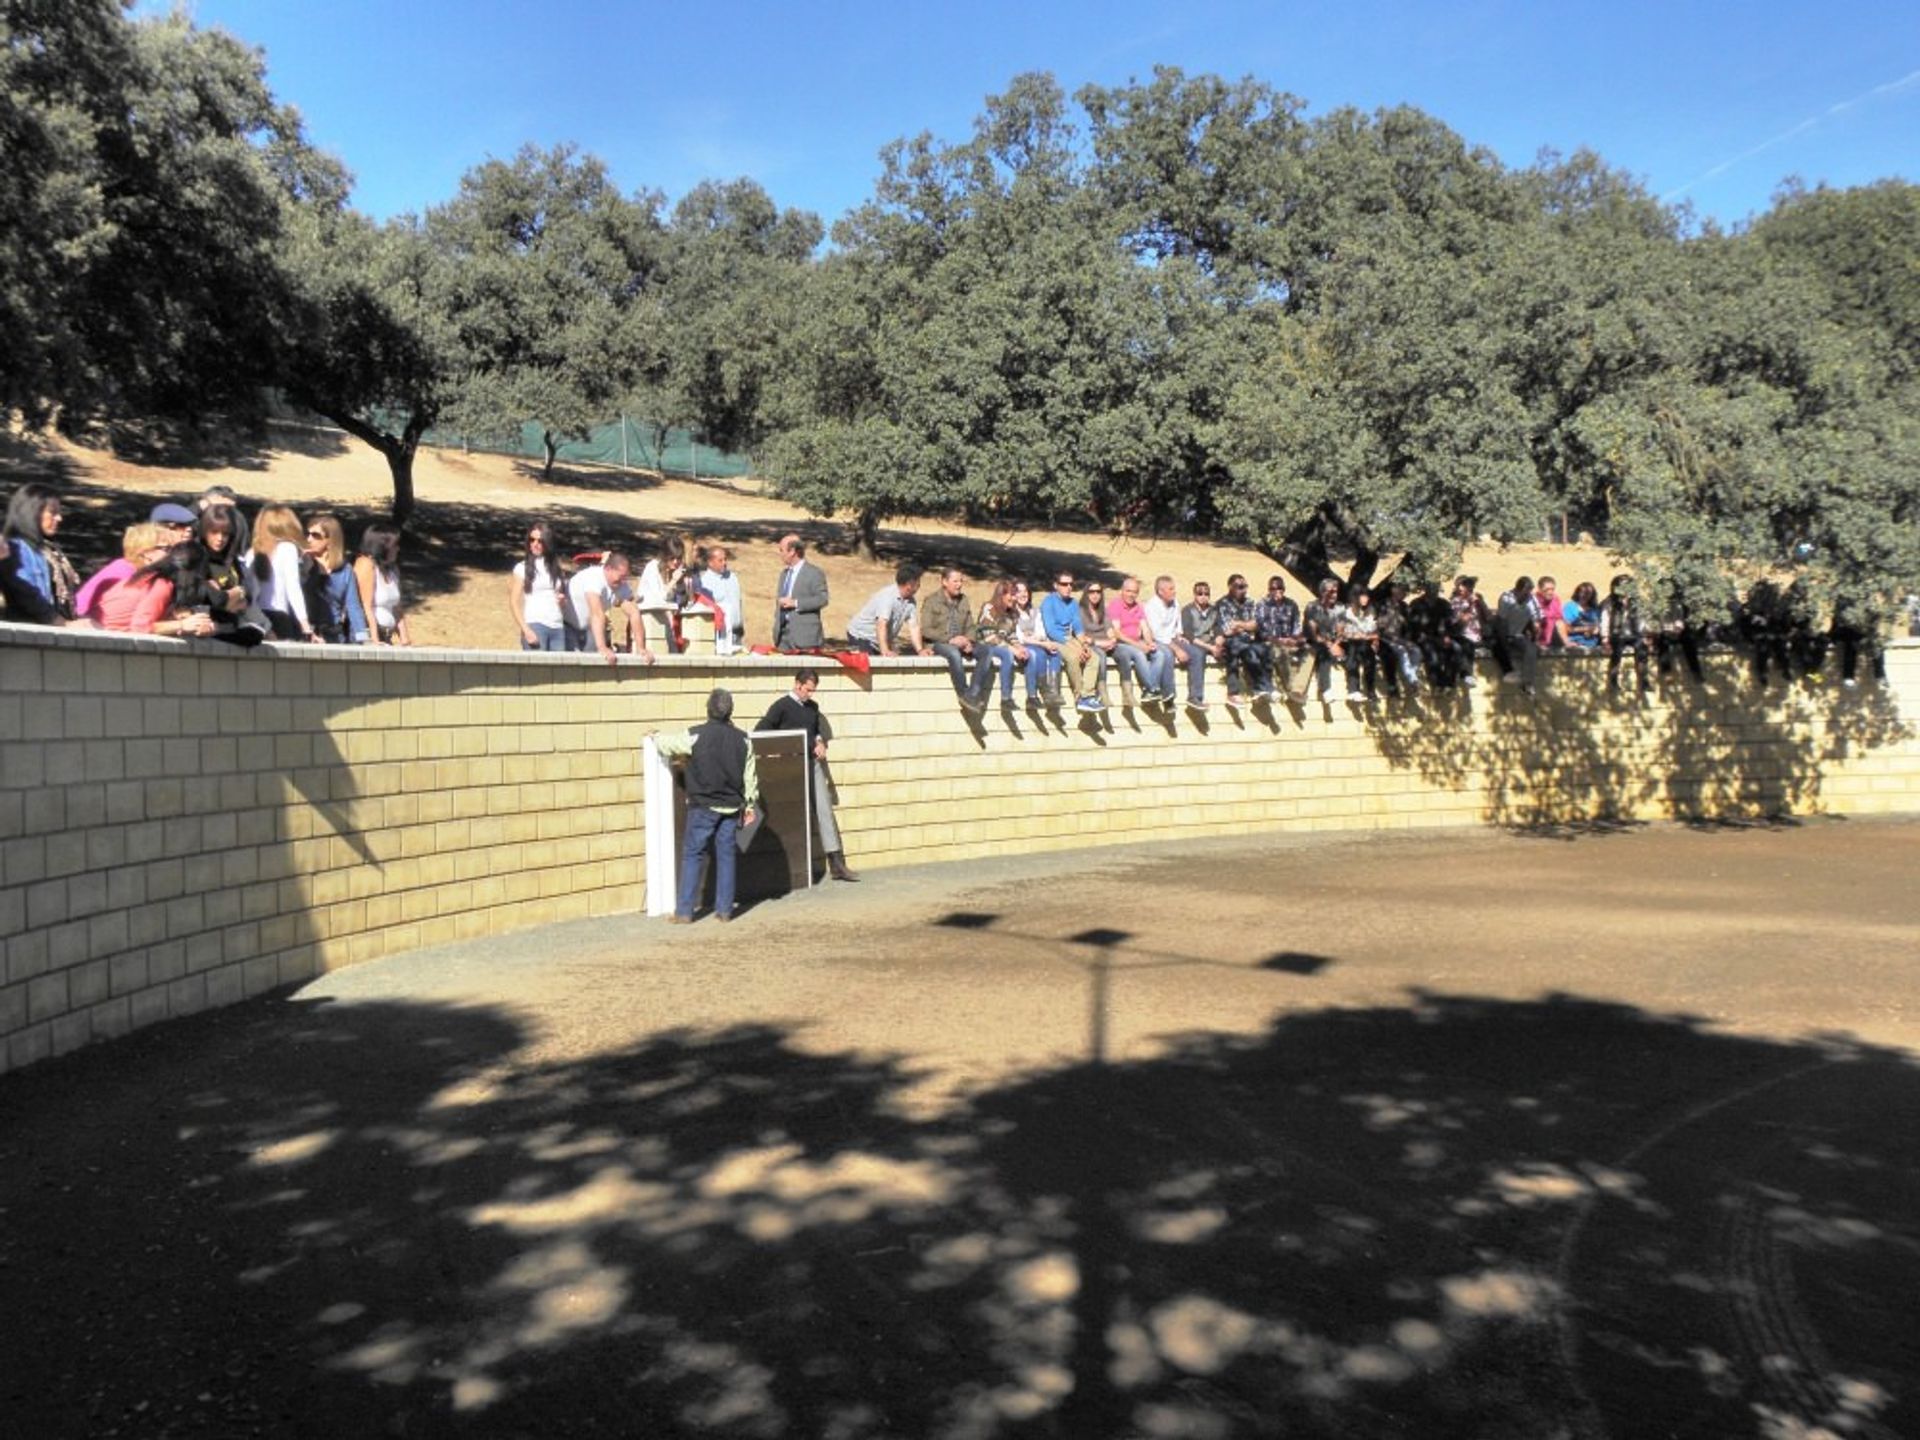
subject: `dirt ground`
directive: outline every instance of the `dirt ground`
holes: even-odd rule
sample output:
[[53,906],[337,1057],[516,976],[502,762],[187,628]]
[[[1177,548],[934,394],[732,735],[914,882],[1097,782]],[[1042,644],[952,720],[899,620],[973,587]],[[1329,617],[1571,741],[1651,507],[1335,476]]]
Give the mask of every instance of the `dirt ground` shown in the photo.
[[25,1436],[1253,1437],[1884,1437],[1920,1435],[1920,1014],[1914,1010],[1920,823],[1819,821],[1768,826],[1293,838],[1111,850],[885,874],[759,904],[729,928],[618,917],[396,958],[0,1078],[0,1435]]
[[[1209,578],[1218,596],[1230,571],[1248,573],[1258,590],[1279,567],[1255,550],[1180,540],[1118,539],[1086,531],[980,531],[934,521],[898,521],[883,531],[878,564],[854,556],[846,524],[815,520],[746,483],[694,483],[606,470],[557,468],[553,482],[541,482],[537,464],[496,456],[422,450],[414,467],[419,505],[403,564],[416,643],[506,649],[517,643],[507,603],[506,578],[519,555],[520,527],[537,518],[549,520],[568,553],[623,546],[643,558],[665,533],[732,548],[748,602],[748,643],[767,643],[779,561],[773,546],[781,534],[798,530],[827,574],[834,599],[826,615],[829,634],[843,634],[846,621],[905,558],[929,567],[959,564],[973,580],[970,594],[983,601],[993,578],[1012,574],[1038,580],[1063,562],[1083,575],[1174,574],[1185,599],[1193,579]],[[251,502],[278,500],[305,515],[322,507],[339,511],[352,537],[391,503],[386,462],[368,447],[339,435],[280,427],[273,432],[277,450],[148,465],[59,441],[0,444],[0,490],[31,477],[51,480],[68,496],[67,546],[84,573],[119,554],[119,531],[157,498],[189,500],[210,484],[227,484]],[[1604,587],[1614,565],[1596,546],[1470,547],[1463,565],[1495,593],[1519,574],[1554,573],[1567,593],[1580,578]]]

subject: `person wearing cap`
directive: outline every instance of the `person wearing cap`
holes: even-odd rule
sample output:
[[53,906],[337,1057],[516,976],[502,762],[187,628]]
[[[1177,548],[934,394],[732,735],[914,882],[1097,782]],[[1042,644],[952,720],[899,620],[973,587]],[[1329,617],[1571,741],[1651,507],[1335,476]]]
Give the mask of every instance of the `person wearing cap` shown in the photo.
[[149,522],[162,528],[170,544],[186,540],[194,528],[198,517],[193,510],[175,503],[162,503],[151,508]]
[[682,732],[654,733],[660,755],[670,760],[683,760],[687,801],[679,885],[672,923],[691,924],[697,904],[702,864],[710,846],[714,851],[714,918],[725,923],[733,918],[737,871],[737,834],[740,823],[752,825],[759,796],[755,756],[749,739],[732,722],[733,700],[729,690],[716,687],[707,698],[707,723]]

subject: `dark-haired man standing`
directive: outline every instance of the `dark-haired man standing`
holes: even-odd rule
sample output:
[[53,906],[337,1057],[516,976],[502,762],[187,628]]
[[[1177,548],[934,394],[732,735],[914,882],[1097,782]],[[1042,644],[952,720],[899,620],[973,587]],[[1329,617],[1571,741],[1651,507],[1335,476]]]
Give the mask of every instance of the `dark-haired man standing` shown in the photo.
[[760,731],[805,730],[812,768],[813,818],[830,873],[835,880],[853,883],[858,878],[846,865],[834,810],[833,787],[827,764],[827,748],[832,729],[813,697],[819,682],[818,672],[804,667],[796,673],[792,691],[774,702],[756,728]]
[[825,638],[821,615],[829,602],[828,584],[824,571],[806,559],[805,545],[797,534],[789,534],[777,542],[783,568],[778,584],[772,642],[774,649],[791,650],[815,649],[823,646]]

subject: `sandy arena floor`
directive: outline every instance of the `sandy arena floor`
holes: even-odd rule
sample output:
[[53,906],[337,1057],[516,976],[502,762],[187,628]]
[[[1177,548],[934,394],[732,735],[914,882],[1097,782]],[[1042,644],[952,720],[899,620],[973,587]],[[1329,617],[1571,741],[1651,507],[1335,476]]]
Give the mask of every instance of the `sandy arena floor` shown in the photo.
[[730,927],[615,918],[399,958],[0,1078],[0,1313],[9,1318],[0,1433],[11,1436],[1245,1436],[1702,1437],[1920,1434],[1920,1014],[1914,1009],[1920,824],[1829,821],[1761,828],[1301,839],[1111,851],[886,875],[760,905]]

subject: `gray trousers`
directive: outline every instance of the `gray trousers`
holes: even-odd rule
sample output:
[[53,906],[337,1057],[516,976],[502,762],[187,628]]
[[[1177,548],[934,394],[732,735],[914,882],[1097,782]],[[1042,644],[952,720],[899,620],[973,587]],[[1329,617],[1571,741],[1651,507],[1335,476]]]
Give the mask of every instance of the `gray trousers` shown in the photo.
[[816,757],[813,761],[812,784],[814,816],[823,855],[842,852],[843,846],[834,813],[833,785],[827,763]]

